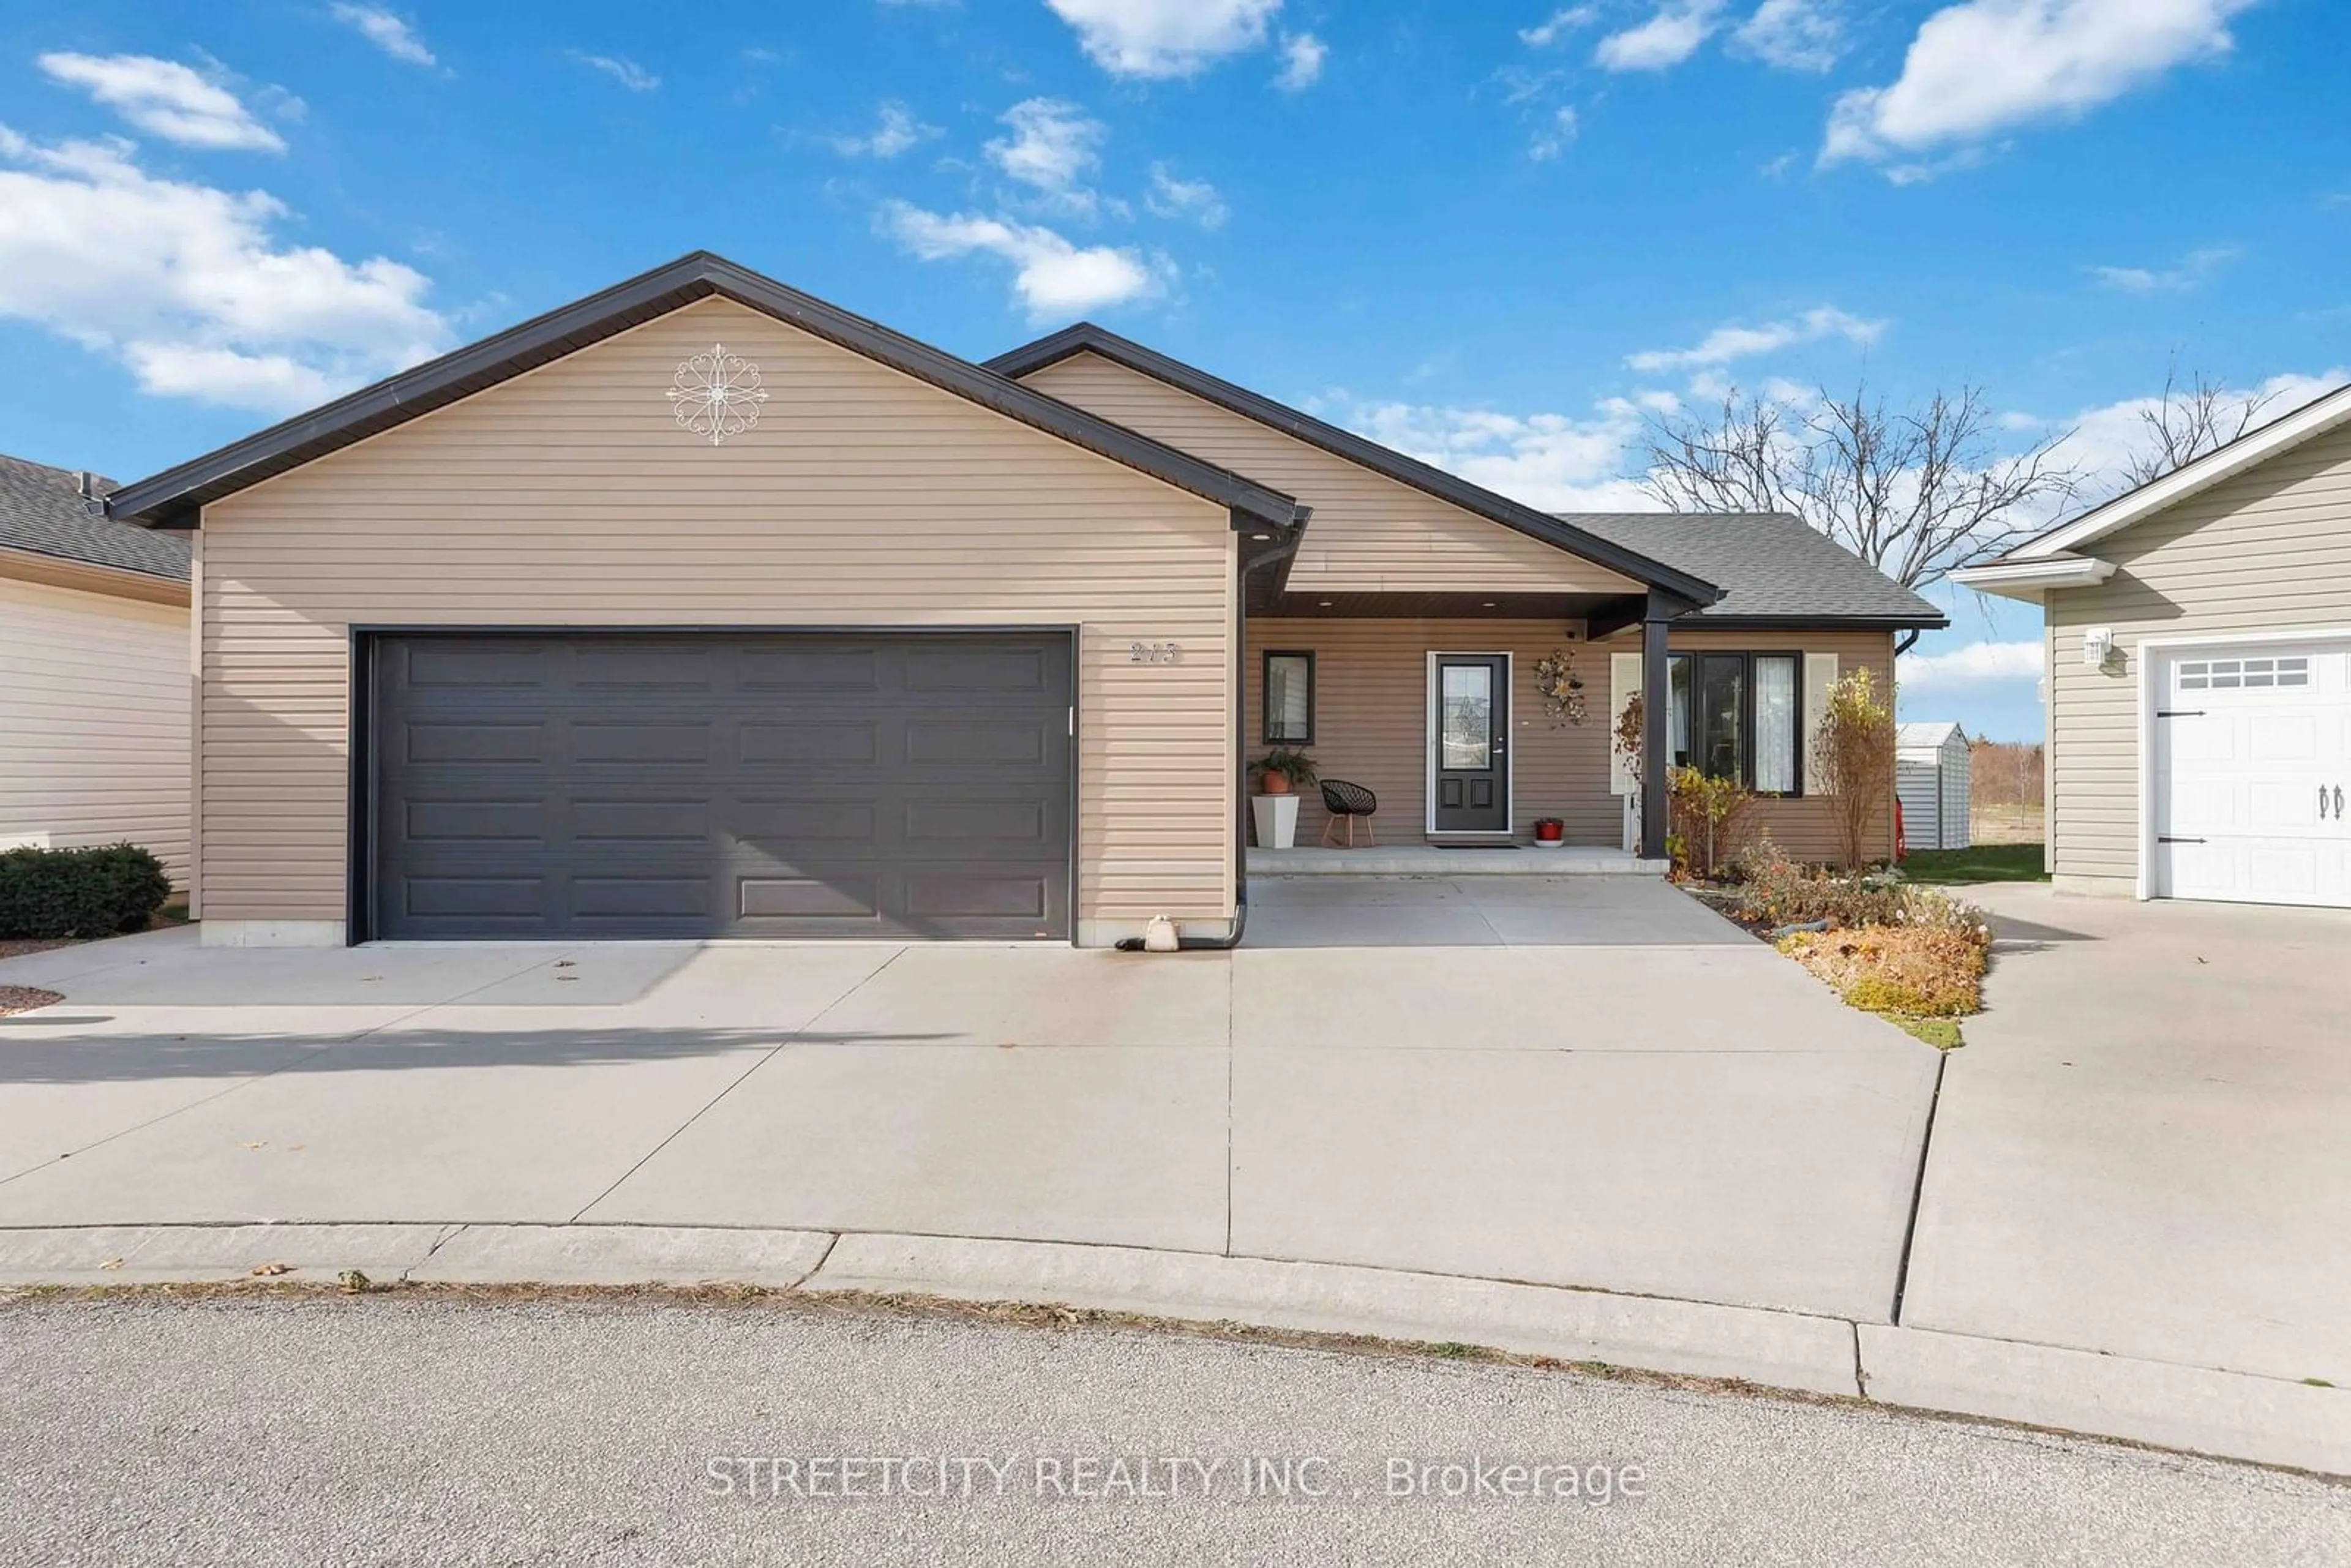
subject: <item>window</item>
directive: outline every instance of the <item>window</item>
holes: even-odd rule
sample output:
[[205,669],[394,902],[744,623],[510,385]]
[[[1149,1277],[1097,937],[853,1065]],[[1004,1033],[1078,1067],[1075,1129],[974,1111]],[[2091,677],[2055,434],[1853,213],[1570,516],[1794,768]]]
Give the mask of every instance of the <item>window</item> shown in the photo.
[[1485,665],[1445,665],[1442,674],[1441,767],[1447,769],[1479,769],[1492,767],[1492,670]]
[[1798,776],[1797,753],[1798,659],[1790,655],[1757,655],[1752,662],[1755,712],[1752,788],[1761,792],[1786,794],[1795,792]]
[[2309,685],[2309,660],[2305,657],[2200,660],[2178,664],[2178,686],[2182,691],[2217,689],[2299,687]]
[[1306,652],[1268,652],[1263,660],[1263,740],[1269,744],[1308,745],[1314,741],[1313,653]]
[[1761,794],[1801,794],[1802,733],[1801,654],[1791,653],[1704,653],[1668,655],[1668,759],[1673,766],[1695,768],[1708,777],[1739,779]]

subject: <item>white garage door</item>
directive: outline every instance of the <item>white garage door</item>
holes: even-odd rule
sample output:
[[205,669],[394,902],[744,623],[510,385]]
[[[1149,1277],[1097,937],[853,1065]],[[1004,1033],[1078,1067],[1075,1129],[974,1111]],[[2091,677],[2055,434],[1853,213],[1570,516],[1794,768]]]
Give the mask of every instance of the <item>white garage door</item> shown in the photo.
[[2157,896],[2304,904],[2351,906],[2351,644],[2312,643],[2174,652],[2158,672],[2154,800],[2157,838],[2152,890]]

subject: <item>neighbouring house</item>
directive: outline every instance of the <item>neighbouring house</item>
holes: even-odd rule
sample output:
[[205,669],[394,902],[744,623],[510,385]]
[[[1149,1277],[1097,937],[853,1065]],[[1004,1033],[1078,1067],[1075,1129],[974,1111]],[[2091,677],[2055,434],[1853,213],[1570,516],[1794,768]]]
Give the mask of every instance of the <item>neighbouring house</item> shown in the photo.
[[104,498],[114,484],[96,476],[0,455],[0,847],[75,847],[131,841],[160,856],[176,883],[184,883],[189,864],[191,679],[189,549],[185,538],[127,525],[105,516]]
[[2322,397],[2164,476],[2081,515],[1958,577],[1965,585],[2043,606],[2047,667],[2046,841],[2049,867],[2061,892],[2351,906],[2351,388]]
[[1910,850],[1965,849],[1971,844],[1972,748],[1961,725],[1952,721],[1920,721],[1899,724],[1896,734],[1896,794],[1901,806],[1905,844]]
[[[310,943],[401,938],[760,936],[1122,939],[1165,913],[1199,936],[1228,935],[1245,919],[1245,763],[1283,744],[1377,791],[1382,842],[1509,843],[1546,815],[1608,854],[1632,840],[1652,858],[1663,849],[1666,747],[1647,747],[1638,780],[1610,744],[1614,712],[1636,691],[1667,721],[1673,758],[1746,778],[1769,795],[1760,817],[1799,852],[1830,852],[1829,804],[1807,790],[1807,719],[1827,681],[1859,665],[1891,682],[1894,633],[1943,622],[1938,611],[1790,517],[1551,517],[1092,328],[1072,329],[983,366],[961,360],[700,252],[116,493],[114,516],[194,537],[202,638],[195,894],[210,942]],[[1573,654],[1583,723],[1550,711],[1532,668],[1552,653]]]

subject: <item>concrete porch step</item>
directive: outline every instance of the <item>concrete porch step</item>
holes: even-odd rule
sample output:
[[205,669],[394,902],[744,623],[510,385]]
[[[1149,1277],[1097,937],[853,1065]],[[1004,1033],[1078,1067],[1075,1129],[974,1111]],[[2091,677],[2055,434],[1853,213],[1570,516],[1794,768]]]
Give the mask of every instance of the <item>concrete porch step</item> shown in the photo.
[[1247,850],[1246,869],[1251,875],[1274,877],[1323,875],[1429,876],[1499,875],[1544,876],[1576,875],[1663,875],[1668,868],[1667,861],[1643,859],[1628,852],[1595,846],[1569,845],[1552,850],[1520,844],[1496,848],[1458,848],[1417,844],[1350,849],[1308,847],[1277,850],[1251,847]]

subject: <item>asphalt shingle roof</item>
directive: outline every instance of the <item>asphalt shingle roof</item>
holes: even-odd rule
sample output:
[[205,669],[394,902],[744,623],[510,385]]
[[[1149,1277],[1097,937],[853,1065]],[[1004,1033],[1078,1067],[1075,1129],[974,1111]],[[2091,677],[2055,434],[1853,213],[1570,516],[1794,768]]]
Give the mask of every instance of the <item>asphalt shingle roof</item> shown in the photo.
[[1686,620],[1770,618],[1805,621],[1853,619],[1942,623],[1943,612],[1792,514],[1658,513],[1559,513],[1560,520],[1713,583],[1726,591],[1724,599]]
[[[78,492],[77,473],[0,455],[0,547],[183,581],[190,578],[191,550],[184,538],[121,523],[99,513]],[[117,487],[112,480],[98,478],[95,487],[101,496]]]

